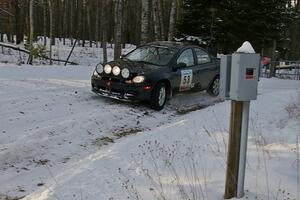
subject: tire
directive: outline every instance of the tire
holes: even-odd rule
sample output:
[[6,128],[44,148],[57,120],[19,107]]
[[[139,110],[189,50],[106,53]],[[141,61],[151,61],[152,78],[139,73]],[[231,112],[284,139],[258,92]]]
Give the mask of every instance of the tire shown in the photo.
[[219,94],[219,89],[220,79],[218,75],[217,78],[216,76],[210,85],[207,91],[210,95],[214,96],[218,96]]
[[155,87],[152,92],[150,104],[151,108],[158,111],[163,109],[167,99],[167,87],[165,83],[161,82],[155,86]]

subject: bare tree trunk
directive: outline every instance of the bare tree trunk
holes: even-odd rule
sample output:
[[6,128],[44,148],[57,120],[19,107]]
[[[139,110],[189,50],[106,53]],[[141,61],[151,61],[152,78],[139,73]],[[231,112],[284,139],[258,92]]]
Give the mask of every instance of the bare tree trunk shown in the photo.
[[[90,1],[87,1],[86,10],[87,14],[86,12],[87,18],[87,23],[88,29],[87,27],[88,32],[89,42],[90,47],[92,47],[92,37],[91,24],[91,20],[90,5]],[[98,14],[97,12],[96,15]]]
[[[0,42],[3,42],[3,36],[1,27],[3,27],[2,22],[0,19]],[[2,50],[3,50],[3,49],[2,48]]]
[[43,0],[43,24],[44,40],[44,46],[48,45],[47,44],[47,0]]
[[122,25],[122,37],[121,41],[122,45],[122,49],[126,47],[126,38],[128,31],[126,22],[128,21],[128,1],[124,0],[123,0],[122,11],[121,17],[122,23],[121,21]]
[[168,41],[169,41],[173,40],[175,33],[175,28],[176,12],[176,0],[172,0],[171,12],[170,13],[169,28]]
[[30,0],[29,5],[29,16],[30,26],[29,43],[30,56],[29,57],[28,63],[32,65],[33,55],[33,39],[34,35],[33,37],[34,31],[34,24],[33,17],[34,19],[33,10],[34,4],[34,0]]
[[[3,42],[3,38],[4,40],[3,35],[4,31],[3,30],[4,24],[2,20],[0,20],[0,42]],[[3,52],[3,47],[2,50]]]
[[114,20],[115,24],[114,31],[114,51],[114,58],[115,60],[119,58],[121,55],[122,48],[121,48],[122,30],[122,12],[122,8],[123,0],[116,0],[115,3],[115,10],[114,15],[115,13]]
[[52,4],[51,0],[48,0],[49,11],[50,21],[50,35],[49,33],[50,41],[50,51],[49,53],[50,65],[54,64],[52,62],[52,47],[53,41],[52,43],[53,37],[53,11]]
[[142,8],[141,25],[141,43],[143,44],[148,42],[149,40],[149,32],[150,28],[149,26],[150,10],[150,4],[149,0],[142,0]]
[[86,17],[85,13],[86,9],[86,0],[83,0],[83,3],[81,11],[82,22],[81,26],[82,25],[81,33],[82,41],[82,47],[86,46],[85,45],[86,35],[85,24],[86,26],[86,20],[85,15]]
[[63,5],[64,14],[62,15],[64,16],[62,21],[63,21],[62,29],[63,29],[62,35],[63,39],[63,45],[67,44],[66,43],[66,40],[65,40],[67,33],[68,28],[67,24],[68,24],[67,18],[68,0],[64,0]]
[[[96,48],[98,48],[99,38],[99,0],[96,0],[96,14],[95,12],[96,16],[95,23],[96,25],[95,34]],[[101,10],[101,14],[102,12],[104,10]],[[101,28],[103,28],[102,25]]]
[[106,12],[107,8],[107,1],[105,0],[103,0],[103,4],[101,8],[101,20],[102,18],[101,22],[102,26],[101,25],[102,29],[102,40],[103,56],[103,63],[104,65],[107,61],[107,29],[108,24],[107,11]]
[[[73,9],[74,9],[73,1],[70,6],[70,23],[69,21],[70,25],[70,36],[69,36],[71,39],[71,45],[73,45],[74,30],[73,29],[73,11],[74,13]],[[76,2],[75,3],[76,5]]]
[[19,0],[15,0],[14,2],[15,12],[15,28],[16,40],[16,44],[20,44],[21,42],[21,38],[22,38],[21,34],[21,30],[20,15],[20,5]]
[[161,31],[161,39],[165,40],[166,39],[165,28],[163,13],[163,8],[161,0],[157,0],[158,4],[158,14],[160,23]]
[[[58,32],[56,27],[57,19],[54,12],[54,9],[56,5],[55,4],[56,1],[54,0],[50,0],[51,2],[51,8],[49,6],[50,19],[51,18],[52,18],[50,23],[51,35],[52,35],[51,38],[51,44],[52,46],[56,44],[56,39],[55,34],[57,35]],[[51,13],[50,10],[50,8],[51,9]]]
[[154,31],[154,35],[155,41],[156,41],[160,40],[161,36],[160,31],[158,10],[158,1],[156,0],[152,0],[153,17]]

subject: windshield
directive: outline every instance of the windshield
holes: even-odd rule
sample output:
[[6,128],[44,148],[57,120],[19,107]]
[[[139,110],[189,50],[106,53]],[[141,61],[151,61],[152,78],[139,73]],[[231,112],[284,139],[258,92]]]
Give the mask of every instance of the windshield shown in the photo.
[[126,59],[131,60],[129,61],[143,62],[156,65],[165,65],[169,63],[174,53],[175,52],[171,50],[166,47],[154,46],[143,46],[136,49],[124,57]]

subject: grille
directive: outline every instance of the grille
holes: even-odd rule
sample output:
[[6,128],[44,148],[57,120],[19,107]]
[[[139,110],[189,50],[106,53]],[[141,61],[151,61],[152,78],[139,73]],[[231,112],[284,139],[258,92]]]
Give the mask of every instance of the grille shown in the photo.
[[102,80],[108,81],[109,79],[113,82],[121,83],[119,82],[123,81],[119,78],[113,77],[102,77]]

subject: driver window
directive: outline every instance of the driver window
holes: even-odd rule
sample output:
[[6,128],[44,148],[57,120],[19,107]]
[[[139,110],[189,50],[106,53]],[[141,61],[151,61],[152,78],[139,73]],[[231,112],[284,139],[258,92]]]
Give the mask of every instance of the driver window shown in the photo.
[[193,52],[192,49],[188,49],[183,52],[181,54],[177,60],[177,64],[181,63],[185,63],[188,67],[193,66],[195,65]]

